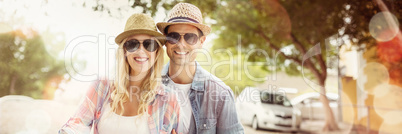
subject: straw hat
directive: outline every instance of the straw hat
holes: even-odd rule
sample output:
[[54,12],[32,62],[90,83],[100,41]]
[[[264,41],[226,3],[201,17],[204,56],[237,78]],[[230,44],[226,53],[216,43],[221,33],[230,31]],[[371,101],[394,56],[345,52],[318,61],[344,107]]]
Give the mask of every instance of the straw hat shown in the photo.
[[125,26],[124,32],[120,33],[115,39],[115,41],[118,45],[126,38],[133,35],[138,34],[147,34],[156,37],[163,45],[165,40],[163,34],[157,31],[155,24],[155,23],[152,17],[148,15],[140,13],[136,13],[138,14],[134,14],[128,18],[128,19]]
[[169,13],[168,15],[167,22],[161,22],[157,23],[157,28],[158,26],[159,31],[164,32],[165,28],[170,25],[177,24],[188,24],[196,27],[201,30],[204,35],[208,35],[210,33],[211,29],[209,26],[202,24],[203,20],[202,14],[199,8],[191,4],[187,3],[177,3]]

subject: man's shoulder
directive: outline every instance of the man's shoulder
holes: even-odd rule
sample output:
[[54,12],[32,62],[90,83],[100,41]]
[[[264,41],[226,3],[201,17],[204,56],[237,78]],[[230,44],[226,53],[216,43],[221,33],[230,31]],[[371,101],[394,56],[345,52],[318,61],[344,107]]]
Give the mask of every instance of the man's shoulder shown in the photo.
[[232,92],[231,88],[228,86],[220,79],[206,70],[202,68],[200,70],[203,75],[205,84],[205,89],[214,91],[215,92],[221,92],[223,91],[228,92]]

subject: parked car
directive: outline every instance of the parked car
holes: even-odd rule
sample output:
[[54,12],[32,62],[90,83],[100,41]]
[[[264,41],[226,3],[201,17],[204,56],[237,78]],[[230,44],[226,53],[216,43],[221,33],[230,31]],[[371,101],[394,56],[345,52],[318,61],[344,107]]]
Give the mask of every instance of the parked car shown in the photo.
[[[322,103],[319,99],[320,95],[318,92],[313,92],[311,93],[306,93],[296,97],[291,100],[291,102],[293,106],[298,108],[301,112],[301,116],[303,120],[308,120],[306,119],[313,120],[325,120],[325,112]],[[332,93],[327,93],[327,97],[329,101],[329,104],[334,114],[335,119],[338,120],[338,115],[339,111],[338,110],[338,98],[339,98],[338,94]]]
[[246,125],[251,125],[255,130],[260,128],[277,130],[288,131],[298,131],[300,128],[301,119],[301,115],[300,110],[292,106],[290,102],[284,94],[278,93],[274,91],[269,91],[259,90],[255,88],[251,87],[246,87],[236,99],[236,107],[240,121]]

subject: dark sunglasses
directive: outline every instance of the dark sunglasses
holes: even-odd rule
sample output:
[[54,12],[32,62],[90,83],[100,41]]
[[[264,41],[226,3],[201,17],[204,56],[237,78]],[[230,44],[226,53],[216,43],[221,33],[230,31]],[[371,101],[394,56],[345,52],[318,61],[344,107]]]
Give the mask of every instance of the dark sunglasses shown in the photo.
[[[135,39],[132,40],[126,41],[124,44],[124,49],[129,52],[133,52],[137,50],[140,46],[141,42]],[[156,51],[159,47],[158,43],[156,43],[158,42],[152,39],[147,39],[142,42],[143,46],[147,51],[152,52]]]
[[185,41],[189,44],[191,45],[195,45],[198,41],[199,37],[198,38],[197,34],[191,33],[180,34],[176,32],[171,32],[166,35],[167,39],[167,42],[171,44],[177,44],[179,41],[181,37],[182,36],[183,36]]

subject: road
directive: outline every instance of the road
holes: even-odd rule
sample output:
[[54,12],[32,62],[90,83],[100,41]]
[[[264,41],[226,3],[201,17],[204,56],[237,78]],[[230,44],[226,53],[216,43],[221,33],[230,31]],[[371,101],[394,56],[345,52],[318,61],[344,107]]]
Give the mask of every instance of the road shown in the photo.
[[[291,134],[290,132],[272,131],[274,130],[255,130],[252,128],[250,127],[252,126],[244,125],[243,125],[245,132],[245,134]],[[305,133],[299,133],[302,134],[307,134]]]

